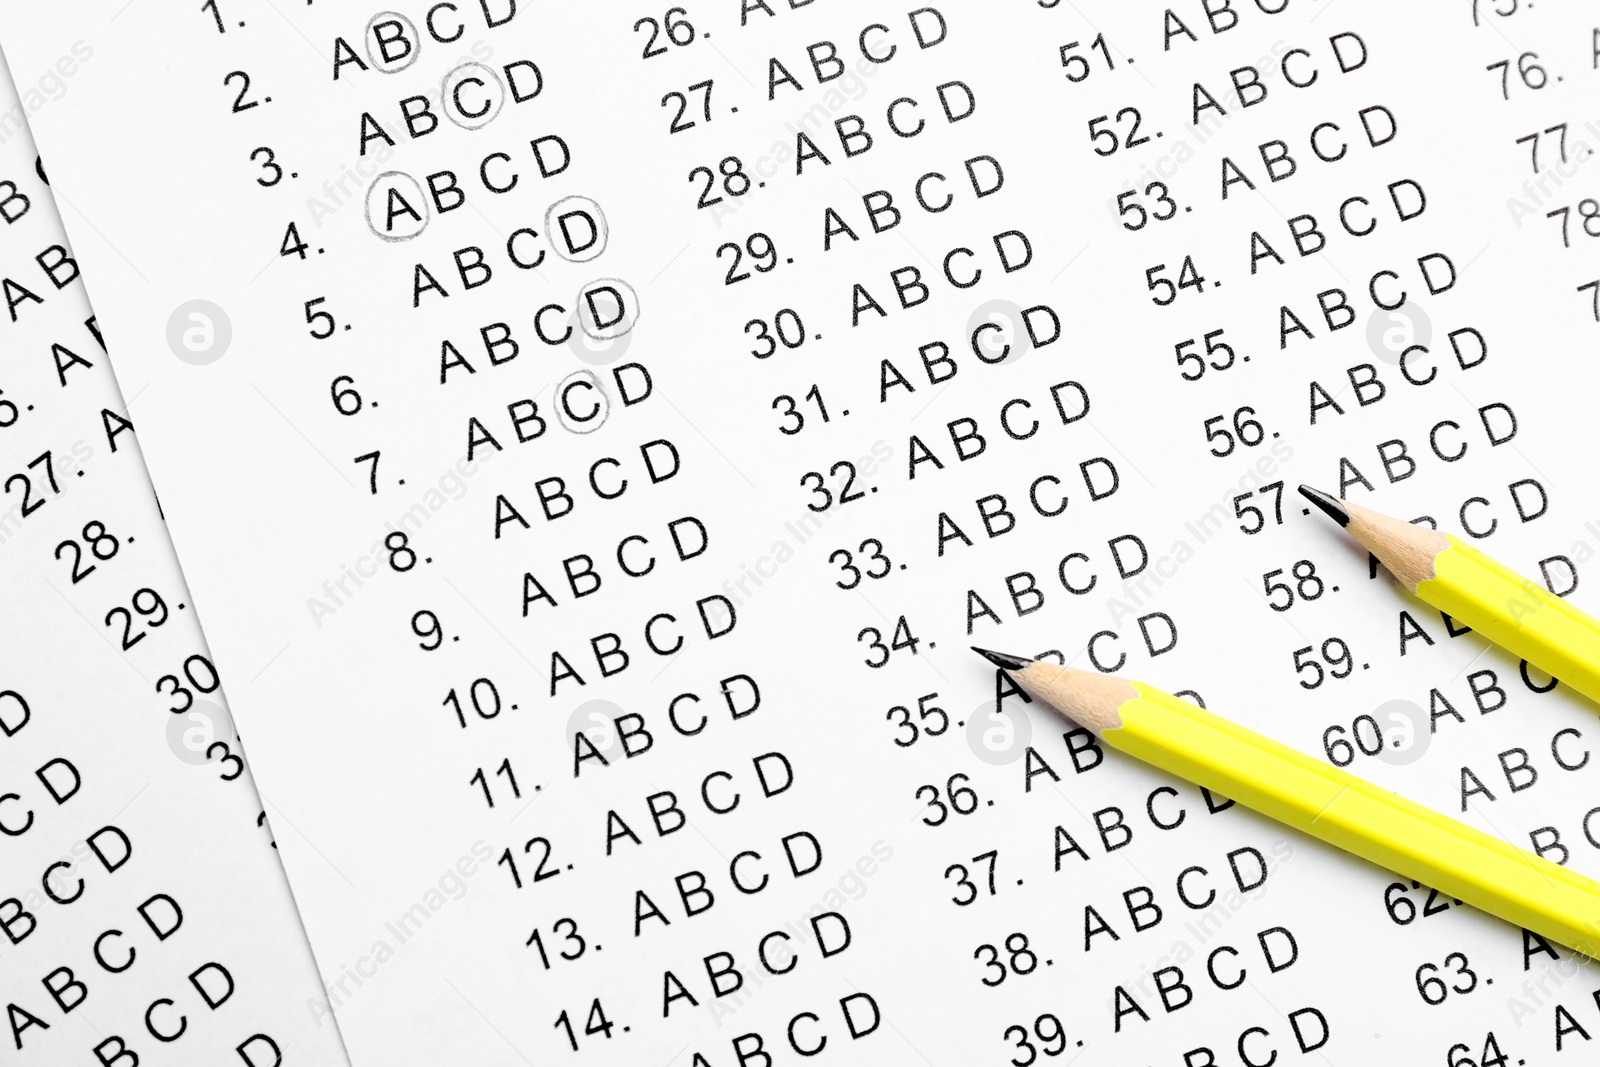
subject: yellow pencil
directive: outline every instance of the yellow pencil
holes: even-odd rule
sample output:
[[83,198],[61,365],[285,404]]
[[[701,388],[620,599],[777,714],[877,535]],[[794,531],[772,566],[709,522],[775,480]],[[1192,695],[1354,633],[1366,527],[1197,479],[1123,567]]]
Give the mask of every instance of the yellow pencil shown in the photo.
[[1029,693],[1095,734],[1107,745],[1216,792],[1277,821],[1587,955],[1600,959],[1600,883],[1141,683],[975,648],[981,655],[1008,672]]
[[1528,578],[1523,577],[1454,536],[1377,513],[1303,485],[1299,491],[1377,558],[1402,586],[1427,603],[1595,701],[1600,701],[1600,623]]

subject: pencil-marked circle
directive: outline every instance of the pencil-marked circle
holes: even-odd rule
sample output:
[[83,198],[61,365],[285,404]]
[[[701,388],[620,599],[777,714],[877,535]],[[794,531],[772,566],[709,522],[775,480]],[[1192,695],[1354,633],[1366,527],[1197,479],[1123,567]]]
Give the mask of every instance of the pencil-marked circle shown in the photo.
[[[421,39],[413,22],[406,15],[393,11],[381,11],[370,19],[364,31],[364,45],[368,59],[373,67],[382,73],[391,74],[404,70],[413,64],[420,55]],[[402,31],[399,36],[386,36],[375,32],[380,23],[384,26],[398,26]],[[397,50],[402,45],[404,50]]]
[[402,171],[387,171],[376,175],[367,192],[364,206],[365,218],[370,230],[380,239],[389,242],[397,242],[409,240],[421,234],[430,222],[431,216],[427,197],[421,185],[416,179]]
[[639,313],[638,297],[632,287],[624,281],[614,278],[602,278],[585,285],[578,293],[576,313],[584,333],[596,340],[609,340],[627,335],[635,327]]
[[[228,754],[237,754],[234,750],[235,733],[228,713],[217,704],[197,699],[186,711],[169,715],[166,730],[167,746],[177,758],[190,765],[199,766],[214,762]],[[219,742],[227,746],[226,750],[212,747]]]
[[223,356],[231,343],[231,323],[225,312],[217,305],[208,300],[189,300],[175,308],[169,317],[166,332],[169,348],[177,358],[192,365],[201,366],[213,363]]
[[504,104],[506,93],[504,83],[495,71],[481,63],[467,62],[448,72],[441,83],[441,108],[455,125],[471,130],[482,128],[497,116]]
[[1381,761],[1395,765],[1408,765],[1420,759],[1430,746],[1432,734],[1430,714],[1412,701],[1397,699],[1381,704],[1371,715],[1377,723],[1383,746],[1378,754]]
[[582,435],[594,432],[604,424],[610,414],[610,400],[598,376],[588,370],[578,370],[567,376],[556,386],[555,405],[558,421],[569,432]]
[[[594,752],[598,752],[608,763],[612,763],[623,754],[623,747],[615,723],[625,713],[617,704],[606,700],[596,699],[581,704],[570,713],[565,729],[566,748],[578,756],[588,756],[592,761]],[[587,744],[580,746],[577,740],[579,734],[583,734]]]
[[1392,365],[1398,365],[1404,353],[1413,346],[1428,346],[1432,336],[1431,319],[1417,304],[1408,301],[1394,309],[1375,308],[1369,316],[1366,326],[1367,343],[1374,355]]
[[966,335],[979,359],[992,365],[1003,365],[1016,363],[1034,347],[1025,323],[1022,309],[1013,302],[1001,299],[986,301],[972,312],[967,324]]
[[552,249],[562,258],[572,262],[585,262],[595,259],[604,252],[608,242],[608,228],[604,214],[597,202],[585,196],[569,196],[557,201],[546,210],[544,227]]
[[983,762],[998,766],[1009,765],[1022,757],[1031,740],[1031,721],[1021,705],[1015,702],[1003,705],[997,710],[992,701],[984,701],[977,705],[966,718],[965,736],[969,749]]

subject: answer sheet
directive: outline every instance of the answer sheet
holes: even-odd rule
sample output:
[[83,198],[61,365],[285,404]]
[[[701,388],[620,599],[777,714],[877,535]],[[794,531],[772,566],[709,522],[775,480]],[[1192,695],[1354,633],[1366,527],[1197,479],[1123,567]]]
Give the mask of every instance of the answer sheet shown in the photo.
[[[305,1001],[324,995],[273,842],[268,810],[257,797],[193,603],[175,557],[77,262],[63,233],[43,162],[20,118],[67,84],[59,75],[34,86],[25,106],[6,75],[0,89],[0,275],[39,297],[29,314],[0,325],[0,447],[9,487],[0,521],[0,896],[0,988],[7,1020],[0,1062],[26,1064],[168,1062],[345,1064],[337,1027],[307,1015]],[[86,42],[72,56],[87,62],[93,54]]]
[[[1397,591],[1293,490],[1302,481],[1459,534],[1592,612],[1599,511],[1592,474],[1600,275],[1596,6],[1508,1],[1188,0],[1176,4],[746,1],[661,6],[485,0],[376,4],[92,1],[11,6],[0,31],[175,543],[263,795],[325,988],[304,997],[302,1026],[337,1021],[353,1064],[842,1064],[1553,1064],[1592,1061],[1600,1014],[1591,962],[1112,753],[1025,699],[967,648],[973,643],[1139,678],[1590,875],[1600,874],[1592,706]],[[2,283],[15,326],[48,314],[54,291],[25,263]],[[28,454],[9,453],[7,493],[56,504]],[[93,1062],[90,1038],[48,1049],[30,1032],[18,1062]]]

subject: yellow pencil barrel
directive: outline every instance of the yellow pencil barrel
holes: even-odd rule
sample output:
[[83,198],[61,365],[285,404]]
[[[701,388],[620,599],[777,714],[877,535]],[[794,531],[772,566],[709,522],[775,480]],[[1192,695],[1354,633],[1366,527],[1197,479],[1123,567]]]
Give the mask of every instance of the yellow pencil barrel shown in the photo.
[[1120,705],[1121,726],[1103,731],[1106,743],[1301,831],[1587,955],[1600,959],[1600,883],[1379,787],[1165,693],[1134,682],[1139,696]]
[[1418,583],[1416,593],[1421,599],[1533,665],[1552,675],[1592,700],[1600,702],[1600,622],[1455,537],[1450,537],[1451,546],[1435,558],[1435,577]]

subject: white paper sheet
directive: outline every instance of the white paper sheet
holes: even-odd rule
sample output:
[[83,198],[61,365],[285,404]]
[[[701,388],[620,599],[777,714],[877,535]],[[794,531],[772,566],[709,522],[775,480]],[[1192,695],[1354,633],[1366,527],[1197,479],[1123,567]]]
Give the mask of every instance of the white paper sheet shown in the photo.
[[8,482],[0,526],[0,914],[0,992],[8,1010],[0,1060],[18,1064],[119,1063],[224,1064],[345,1063],[336,1027],[307,1017],[303,1003],[322,988],[271,838],[275,822],[257,796],[186,584],[176,562],[131,422],[141,417],[120,393],[28,126],[19,119],[66,85],[60,80],[24,105],[5,76],[0,87],[0,276],[39,297],[14,321],[0,322],[0,449]]

